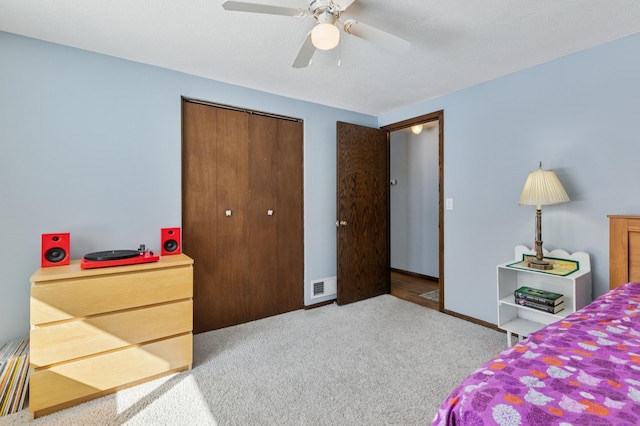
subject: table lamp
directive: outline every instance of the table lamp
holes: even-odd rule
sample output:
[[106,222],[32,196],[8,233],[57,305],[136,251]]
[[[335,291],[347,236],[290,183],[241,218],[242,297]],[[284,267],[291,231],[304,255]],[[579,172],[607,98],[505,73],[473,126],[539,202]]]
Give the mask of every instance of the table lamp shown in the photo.
[[555,173],[551,170],[543,170],[540,162],[538,170],[529,173],[520,197],[519,205],[536,205],[535,237],[534,248],[536,254],[535,258],[531,257],[527,262],[527,266],[534,269],[547,270],[553,269],[553,264],[543,258],[541,230],[541,205],[551,205],[569,202],[569,197]]

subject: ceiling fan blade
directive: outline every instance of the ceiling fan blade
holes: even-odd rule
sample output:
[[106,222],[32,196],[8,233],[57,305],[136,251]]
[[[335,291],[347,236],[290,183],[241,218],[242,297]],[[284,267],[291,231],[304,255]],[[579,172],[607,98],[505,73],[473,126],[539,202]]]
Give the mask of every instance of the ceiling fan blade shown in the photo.
[[347,33],[363,39],[379,46],[387,50],[394,52],[407,50],[411,44],[407,41],[394,35],[388,33],[376,28],[362,23],[356,20],[350,19],[344,22],[344,31]]
[[307,16],[309,11],[298,8],[292,8],[261,4],[243,2],[230,0],[222,3],[222,7],[226,10],[231,11],[250,12],[277,15],[299,17]]
[[308,66],[314,53],[316,49],[311,40],[311,33],[310,31],[300,48],[296,57],[291,67],[298,68],[303,68]]
[[355,0],[333,0],[333,3],[338,6],[341,12],[346,10],[350,5],[354,3]]

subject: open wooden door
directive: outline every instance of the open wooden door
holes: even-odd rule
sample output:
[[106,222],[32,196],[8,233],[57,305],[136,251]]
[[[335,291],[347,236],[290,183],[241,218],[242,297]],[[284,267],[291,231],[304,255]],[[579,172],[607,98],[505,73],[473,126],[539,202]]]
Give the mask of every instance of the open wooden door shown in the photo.
[[341,122],[337,122],[337,296],[337,303],[340,305],[354,302],[390,292],[389,198],[389,178],[388,158],[389,146],[387,131]]

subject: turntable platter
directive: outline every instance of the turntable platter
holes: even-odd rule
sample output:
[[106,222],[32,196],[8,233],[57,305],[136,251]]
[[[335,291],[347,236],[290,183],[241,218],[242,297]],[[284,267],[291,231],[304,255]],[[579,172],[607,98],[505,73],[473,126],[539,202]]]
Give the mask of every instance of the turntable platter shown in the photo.
[[140,251],[136,250],[107,250],[109,251],[104,251],[89,253],[83,256],[86,260],[95,261],[105,261],[126,259],[138,256],[140,255]]

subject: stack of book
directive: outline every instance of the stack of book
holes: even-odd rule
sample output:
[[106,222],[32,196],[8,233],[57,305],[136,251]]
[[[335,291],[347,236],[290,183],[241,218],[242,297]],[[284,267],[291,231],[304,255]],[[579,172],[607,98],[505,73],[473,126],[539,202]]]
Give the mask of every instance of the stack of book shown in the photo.
[[514,293],[516,303],[520,305],[551,313],[556,313],[562,311],[564,308],[564,296],[561,294],[528,287],[519,287]]
[[15,341],[0,345],[0,416],[11,414],[21,410],[24,406],[28,387],[29,369],[29,338],[21,340]]

